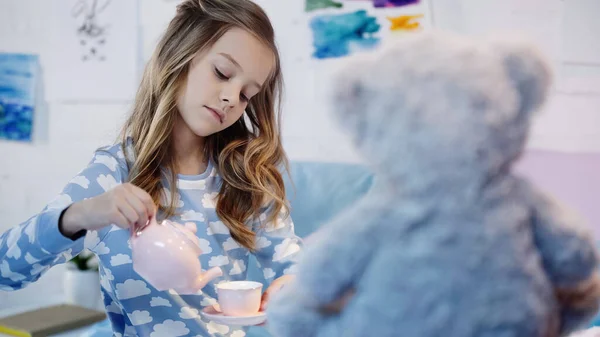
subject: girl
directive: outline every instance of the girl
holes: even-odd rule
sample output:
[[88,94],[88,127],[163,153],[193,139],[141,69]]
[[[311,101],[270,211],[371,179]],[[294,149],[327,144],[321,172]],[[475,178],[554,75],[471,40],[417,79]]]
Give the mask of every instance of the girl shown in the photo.
[[204,254],[199,257],[204,268],[220,266],[225,274],[214,282],[245,279],[250,252],[255,256],[267,280],[272,281],[266,291],[265,300],[291,278],[288,274],[301,244],[288,215],[283,180],[278,168],[287,164],[282,147],[275,109],[282,85],[280,64],[271,23],[261,8],[249,0],[184,0],[157,47],[144,73],[131,116],[124,126],[121,143],[97,150],[89,165],[66,186],[60,195],[35,216],[0,236],[0,289],[15,290],[35,281],[53,265],[66,262],[86,248],[98,255],[103,299],[114,333],[118,336],[155,336],[167,333],[174,336],[243,336],[244,332],[203,320],[198,313],[203,307],[216,303],[214,287],[208,284],[199,295],[178,295],[172,292],[159,292],[133,271],[129,241],[130,231],[142,226],[152,217],[195,223]]

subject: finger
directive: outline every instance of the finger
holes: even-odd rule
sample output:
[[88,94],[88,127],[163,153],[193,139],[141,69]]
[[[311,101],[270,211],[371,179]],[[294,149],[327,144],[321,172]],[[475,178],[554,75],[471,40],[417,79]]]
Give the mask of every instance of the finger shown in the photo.
[[269,301],[271,298],[271,292],[272,291],[268,290],[264,292],[260,301],[260,311],[264,311],[267,310],[267,306],[269,305]]
[[265,311],[267,308],[267,306],[269,298],[269,292],[267,291],[263,293],[261,300],[261,304],[260,309],[261,311]]
[[153,217],[156,211],[156,207],[150,195],[144,190],[134,185],[130,184],[128,186],[130,191],[136,195],[139,200],[143,203],[146,208],[146,211],[149,217]]
[[128,221],[125,216],[123,216],[120,212],[115,215],[114,224],[123,229],[130,229],[130,225],[129,225]]
[[222,312],[220,307],[219,303],[216,303],[212,305],[213,310],[215,310],[215,311],[220,313]]
[[136,227],[144,227],[150,218],[147,208],[141,200],[133,193],[126,193],[126,199],[129,204],[137,214]]
[[261,300],[261,310],[266,310],[267,308],[268,303],[273,296],[283,288],[286,284],[288,279],[285,279],[281,278],[272,282],[271,284],[263,294]]
[[136,222],[138,221],[138,215],[134,208],[125,200],[125,202],[120,202],[117,206],[119,211],[125,218],[129,226],[130,227],[134,227]]

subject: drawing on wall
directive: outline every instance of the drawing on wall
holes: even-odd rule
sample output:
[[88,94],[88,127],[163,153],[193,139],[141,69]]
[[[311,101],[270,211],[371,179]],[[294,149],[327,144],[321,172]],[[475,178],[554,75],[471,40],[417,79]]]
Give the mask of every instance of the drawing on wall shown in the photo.
[[331,8],[339,8],[344,7],[342,3],[331,0],[306,0],[305,5],[305,10],[308,12],[320,9]]
[[416,15],[402,15],[394,17],[387,17],[391,24],[390,26],[390,30],[395,31],[415,31],[421,29],[421,23],[417,20],[425,17],[421,13]]
[[36,82],[38,78],[38,57],[35,55],[0,53],[0,139],[19,141],[31,141],[34,111],[35,109],[35,92]]
[[313,17],[309,24],[313,34],[313,44],[314,48],[313,57],[320,59],[331,58],[346,56],[357,50],[371,49],[379,45],[380,39],[376,34],[382,28],[377,22],[376,17],[370,15],[364,10],[358,10],[354,12],[335,15],[321,15]]
[[373,3],[376,8],[389,7],[397,7],[409,5],[417,4],[421,1],[417,0],[373,0]]
[[[375,8],[380,8],[399,7],[418,4],[421,0],[339,0],[345,2],[371,2]],[[309,2],[328,2],[325,0],[307,0],[307,9]]]
[[139,71],[138,64],[138,0],[63,0],[54,2],[49,16],[53,18],[48,28],[52,46],[59,46],[44,53],[45,98],[50,102],[82,102],[87,101],[122,102],[131,100],[134,96],[137,88]]
[[415,0],[336,0],[340,5],[342,9],[334,8],[318,8],[317,3],[326,4],[334,0],[305,0],[306,6],[312,5],[311,12],[305,14],[312,39],[312,46],[311,57],[317,59],[342,58],[360,52],[374,49],[384,41],[391,39],[402,38],[403,35],[417,33],[431,27],[430,5],[427,1]]
[[81,57],[82,61],[95,60],[103,62],[106,58],[104,47],[107,39],[109,25],[105,23],[101,15],[107,8],[110,4],[111,0],[78,0],[72,8],[72,15],[77,21],[77,35],[82,49],[82,53]]

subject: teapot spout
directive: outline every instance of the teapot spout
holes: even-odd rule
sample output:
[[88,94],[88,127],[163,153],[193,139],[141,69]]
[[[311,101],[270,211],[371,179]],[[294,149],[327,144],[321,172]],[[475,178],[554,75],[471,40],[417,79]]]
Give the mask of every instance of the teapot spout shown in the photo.
[[223,275],[222,269],[219,267],[213,267],[201,275],[196,281],[194,285],[194,290],[198,291],[205,287],[208,283],[214,279]]

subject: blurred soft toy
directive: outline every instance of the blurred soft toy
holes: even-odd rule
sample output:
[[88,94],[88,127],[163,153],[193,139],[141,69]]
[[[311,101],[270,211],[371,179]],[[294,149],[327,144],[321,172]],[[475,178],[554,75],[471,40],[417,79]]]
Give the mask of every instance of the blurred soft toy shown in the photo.
[[[529,47],[515,42],[475,42],[443,33],[423,33],[403,40],[379,53],[356,60],[340,73],[333,98],[335,116],[377,175],[378,182],[369,195],[318,232],[318,239],[308,246],[298,266],[297,280],[274,297],[268,309],[270,329],[278,337],[342,336],[479,337],[505,336],[552,337],[565,335],[591,318],[598,308],[600,282],[596,272],[597,256],[591,237],[551,199],[511,172],[511,166],[522,153],[533,114],[545,100],[550,81],[549,70],[542,59]],[[353,289],[355,294],[341,312],[332,314],[323,309]]]

